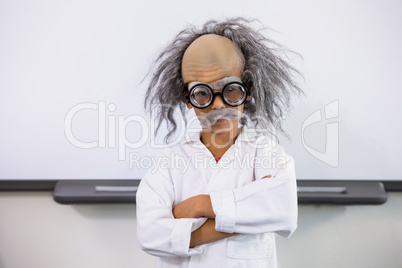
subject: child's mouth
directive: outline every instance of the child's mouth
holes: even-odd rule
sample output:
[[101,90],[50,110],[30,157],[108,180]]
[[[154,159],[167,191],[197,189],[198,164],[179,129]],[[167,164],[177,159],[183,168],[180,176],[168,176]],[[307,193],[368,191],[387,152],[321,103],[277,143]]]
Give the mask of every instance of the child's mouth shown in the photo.
[[228,121],[225,119],[219,119],[215,122],[218,124],[224,123]]

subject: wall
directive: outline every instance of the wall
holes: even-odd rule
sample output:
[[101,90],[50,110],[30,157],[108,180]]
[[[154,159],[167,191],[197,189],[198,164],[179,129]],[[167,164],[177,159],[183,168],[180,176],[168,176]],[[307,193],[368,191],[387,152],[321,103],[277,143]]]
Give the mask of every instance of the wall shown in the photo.
[[[153,267],[154,262],[153,257],[142,252],[137,244],[136,235],[136,226],[135,205],[61,205],[53,201],[51,192],[0,192],[0,268],[27,268],[114,267]],[[389,193],[389,200],[382,206],[299,205],[299,228],[290,239],[277,238],[278,256],[281,268],[347,267],[385,267],[390,268],[399,267],[402,262],[402,228],[402,193]]]
[[[242,16],[260,19],[253,25],[258,29],[263,25],[271,29],[263,32],[268,37],[299,53],[303,59],[289,53],[290,63],[300,70],[305,79],[298,82],[307,95],[295,102],[294,112],[287,116],[285,129],[292,138],[292,142],[281,139],[287,152],[296,159],[296,168],[299,179],[400,180],[402,151],[397,149],[402,131],[400,121],[401,107],[400,73],[402,58],[402,38],[399,33],[402,23],[402,2],[394,0],[369,0],[361,1],[333,0],[327,1],[305,0],[270,1],[262,0],[248,1],[246,7],[244,0],[205,0],[196,7],[183,0],[155,1],[106,0],[102,1],[84,0],[76,1],[22,0],[0,2],[0,179],[141,179],[158,150],[150,141],[153,131],[152,121],[143,108],[143,96],[149,80],[141,82],[161,49],[188,24],[201,25],[206,19]],[[156,143],[160,145],[167,130],[163,124]],[[188,110],[189,120],[195,116],[193,110]]]

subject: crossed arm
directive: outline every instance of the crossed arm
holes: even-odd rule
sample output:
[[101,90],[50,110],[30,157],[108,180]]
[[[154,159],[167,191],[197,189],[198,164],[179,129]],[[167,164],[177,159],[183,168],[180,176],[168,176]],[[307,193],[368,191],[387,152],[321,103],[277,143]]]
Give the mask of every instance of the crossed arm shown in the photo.
[[209,218],[201,227],[196,230],[191,234],[190,247],[194,247],[200,245],[220,240],[237,234],[233,233],[228,233],[220,232],[215,230],[215,214],[212,207],[211,200],[209,195],[198,195],[187,199],[177,205],[173,209],[173,214],[175,218],[197,218],[204,217]]
[[190,248],[220,240],[234,235],[234,234],[219,232],[215,230],[215,214],[212,208],[211,199],[208,195],[196,195],[185,200],[173,208],[173,214],[176,219],[185,218],[199,218],[203,217],[210,218],[199,228],[191,233]]
[[[224,190],[213,192],[208,195],[197,195],[183,201],[172,208],[171,203],[175,197],[170,177],[164,173],[158,174],[161,179],[153,179],[152,174],[144,177],[140,184],[137,194],[137,218],[138,240],[142,249],[148,253],[159,257],[190,256],[201,253],[203,249],[197,246],[220,240],[238,234],[250,234],[274,232],[286,237],[290,235],[296,227],[297,211],[297,204],[296,185],[293,167],[284,171],[280,177],[276,174],[277,180],[257,180],[231,190]],[[261,172],[256,176],[270,177]]]
[[[191,235],[190,247],[193,247],[227,238],[238,234],[234,233],[227,233],[216,231],[215,226],[215,218],[216,216],[213,210],[211,200],[209,195],[198,195],[184,200],[173,208],[173,214],[176,219],[183,218],[199,218],[204,217],[209,218],[201,227],[194,231]],[[264,176],[262,179],[271,177],[271,175]]]

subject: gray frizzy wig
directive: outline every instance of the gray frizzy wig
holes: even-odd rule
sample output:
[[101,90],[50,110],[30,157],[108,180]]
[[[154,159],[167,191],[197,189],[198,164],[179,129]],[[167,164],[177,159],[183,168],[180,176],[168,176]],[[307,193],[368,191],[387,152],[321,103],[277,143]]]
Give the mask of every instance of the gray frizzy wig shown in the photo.
[[293,93],[303,93],[294,81],[295,75],[301,75],[295,68],[290,65],[280,56],[284,54],[284,48],[274,41],[266,38],[259,32],[248,26],[252,21],[241,18],[226,19],[221,22],[214,20],[208,21],[199,29],[192,26],[180,32],[157,58],[149,73],[150,81],[145,98],[145,108],[156,107],[159,120],[157,126],[155,135],[164,120],[166,121],[169,132],[164,139],[167,143],[178,127],[174,115],[176,107],[179,107],[184,119],[186,107],[184,96],[186,90],[181,75],[181,64],[184,53],[191,43],[199,37],[206,34],[216,34],[230,39],[235,45],[236,49],[243,54],[242,65],[242,81],[247,84],[251,94],[251,100],[246,102],[244,108],[244,116],[241,120],[242,124],[252,125],[261,129],[265,129],[272,133],[276,130],[286,135],[281,126],[281,118],[290,107],[290,101]]

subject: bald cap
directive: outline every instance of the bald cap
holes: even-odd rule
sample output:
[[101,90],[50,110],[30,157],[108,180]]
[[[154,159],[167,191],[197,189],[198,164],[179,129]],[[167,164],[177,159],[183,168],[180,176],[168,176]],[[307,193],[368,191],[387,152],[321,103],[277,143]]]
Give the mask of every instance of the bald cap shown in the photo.
[[205,82],[209,83],[226,77],[235,76],[241,78],[241,62],[242,55],[239,54],[233,42],[227,38],[213,34],[206,34],[208,35],[203,35],[195,40],[186,50],[183,56],[182,63],[182,76],[184,83],[195,81]]

